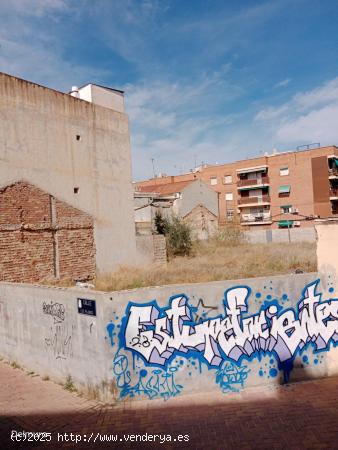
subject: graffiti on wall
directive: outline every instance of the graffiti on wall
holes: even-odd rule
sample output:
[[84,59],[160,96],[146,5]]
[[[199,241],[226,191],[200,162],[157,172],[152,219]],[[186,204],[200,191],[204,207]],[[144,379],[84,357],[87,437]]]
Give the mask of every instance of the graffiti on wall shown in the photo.
[[125,355],[117,353],[114,359],[113,365],[113,369],[117,382],[117,387],[121,389],[120,396],[121,399],[128,397],[132,398],[140,395],[144,395],[150,399],[159,398],[166,400],[179,394],[183,387],[175,382],[175,373],[179,369],[173,365],[169,366],[165,370],[157,368],[150,370],[143,368],[137,372],[137,379],[135,383],[131,383],[131,375],[128,366],[129,364],[128,359]]
[[64,321],[65,315],[65,308],[63,304],[59,303],[53,303],[52,301],[49,303],[43,302],[43,307],[42,305],[43,312],[44,314],[49,315],[53,317],[54,323],[59,323]]
[[59,303],[53,303],[52,301],[49,303],[43,302],[42,308],[43,314],[52,317],[53,321],[52,325],[49,328],[48,335],[44,338],[44,342],[46,350],[51,352],[55,359],[66,359],[73,356],[72,341],[73,325],[69,331],[68,325],[65,322],[65,308],[63,304]]
[[[250,371],[247,364],[254,359],[261,360],[262,356],[268,355],[275,359],[279,370],[283,371],[284,381],[288,381],[295,357],[310,346],[317,353],[327,350],[338,342],[338,298],[322,299],[322,294],[318,292],[319,279],[305,287],[295,308],[289,307],[285,308],[277,299],[266,300],[256,314],[248,314],[248,303],[252,296],[251,289],[247,286],[235,286],[225,292],[223,302],[223,312],[216,315],[216,306],[206,306],[201,298],[195,308],[185,295],[177,295],[169,299],[169,306],[160,308],[155,300],[145,304],[130,303],[123,318],[119,335],[119,349],[114,360],[114,373],[117,378],[117,384],[121,391],[121,397],[144,394],[151,398],[158,397],[164,388],[164,398],[177,395],[183,387],[174,380],[180,366],[175,365],[178,358],[195,359],[209,370],[215,370],[215,381],[224,393],[237,391],[243,387]],[[138,379],[133,384],[128,361],[128,352],[145,366],[138,371]],[[270,370],[270,376],[276,376],[278,371],[274,368]],[[200,312],[202,305],[204,312]]]

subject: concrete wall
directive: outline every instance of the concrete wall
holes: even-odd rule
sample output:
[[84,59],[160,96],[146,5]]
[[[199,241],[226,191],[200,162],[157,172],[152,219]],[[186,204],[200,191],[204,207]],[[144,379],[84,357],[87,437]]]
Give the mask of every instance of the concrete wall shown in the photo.
[[262,230],[252,230],[243,232],[246,239],[251,243],[265,243],[274,242],[278,243],[287,242],[316,242],[316,235],[315,228],[313,227],[311,228],[290,228],[290,230],[284,229]]
[[317,254],[318,268],[320,272],[325,273],[331,273],[335,274],[336,279],[338,282],[338,219],[333,221],[320,221],[316,222],[315,227],[317,235]]
[[195,182],[191,183],[182,190],[181,194],[181,198],[175,200],[174,208],[174,212],[178,214],[182,217],[184,217],[192,211],[195,207],[202,205],[208,209],[211,213],[218,217],[218,194],[205,183],[200,180],[196,180]]
[[197,240],[206,240],[210,238],[216,234],[218,229],[218,218],[213,214],[206,208],[201,205],[196,207],[184,217],[184,221],[190,225],[192,239]]
[[[323,274],[327,274],[331,289],[338,285],[338,219],[331,221],[321,221],[315,222],[315,227],[317,235],[317,263],[319,272]],[[330,362],[329,369],[329,376],[332,372],[332,367],[334,367],[335,361],[338,361],[338,347],[331,349],[331,350],[328,356]],[[335,296],[337,297],[337,292]]]
[[[0,355],[42,375],[49,375],[52,379],[63,382],[69,374],[78,388],[91,391],[109,401],[130,399],[159,398],[166,400],[177,395],[199,392],[217,391],[223,394],[262,384],[277,384],[315,377],[338,374],[338,358],[331,356],[330,344],[337,321],[325,326],[322,320],[331,313],[336,319],[337,300],[325,304],[328,298],[334,297],[337,286],[333,284],[329,274],[321,275],[316,291],[323,293],[321,311],[328,310],[315,320],[311,312],[316,302],[314,282],[319,275],[312,273],[240,280],[155,287],[121,292],[102,293],[74,288],[58,288],[20,284],[0,283]],[[299,338],[307,333],[323,334],[324,341],[315,341],[299,350]],[[297,303],[303,298],[309,304],[310,318],[303,312],[302,325],[290,311],[298,311]],[[83,299],[96,301],[96,316],[83,314],[85,306]],[[240,330],[236,324],[247,295],[247,308]],[[152,322],[156,327],[156,334],[149,326]],[[164,331],[171,322],[171,332]],[[281,309],[277,318],[277,302]],[[180,322],[179,317],[190,322]],[[267,332],[265,324],[270,324]],[[323,351],[315,350],[321,346]]]
[[131,159],[127,116],[123,114],[7,75],[0,73],[0,171],[1,187],[22,180],[27,181],[67,203],[91,215],[94,219],[94,234],[96,250],[96,265],[99,272],[111,271],[116,265],[134,263],[136,256],[136,246],[133,213],[133,197],[131,181]]
[[166,240],[164,235],[147,234],[145,235],[137,235],[136,238],[137,249],[140,257],[143,259],[143,262],[149,264],[156,263],[167,264]]

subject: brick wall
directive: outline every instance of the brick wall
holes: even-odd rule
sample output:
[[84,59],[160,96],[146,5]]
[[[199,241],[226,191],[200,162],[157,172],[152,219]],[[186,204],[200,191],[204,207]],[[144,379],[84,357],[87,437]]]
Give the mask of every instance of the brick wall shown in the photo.
[[26,182],[18,182],[0,189],[0,281],[35,282],[57,278],[86,280],[94,278],[95,273],[95,255],[93,231],[93,220],[89,215],[70,206],[56,199],[45,192]]
[[166,264],[167,262],[167,258],[166,241],[164,236],[162,235],[153,235],[154,258],[154,260],[157,263]]

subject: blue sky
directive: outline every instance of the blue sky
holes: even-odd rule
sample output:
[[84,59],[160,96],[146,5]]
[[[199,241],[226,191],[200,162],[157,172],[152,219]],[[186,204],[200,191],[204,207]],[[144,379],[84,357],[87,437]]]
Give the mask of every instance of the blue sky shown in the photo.
[[187,171],[203,161],[211,164],[228,162],[271,152],[274,147],[281,151],[294,148],[298,145],[319,142],[323,145],[338,143],[338,2],[334,0],[217,1],[209,0],[0,0],[0,70],[59,90],[68,91],[72,85],[94,82],[125,90],[127,111],[130,119],[134,179],[140,179],[152,176],[151,158],[154,158],[156,172],[171,174]]

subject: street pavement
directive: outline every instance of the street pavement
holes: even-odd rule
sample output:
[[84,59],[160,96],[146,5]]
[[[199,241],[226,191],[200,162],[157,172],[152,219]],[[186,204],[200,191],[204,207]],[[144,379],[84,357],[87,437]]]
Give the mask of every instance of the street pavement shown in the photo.
[[176,397],[165,402],[161,400],[128,402],[118,406],[106,406],[65,390],[62,386],[1,362],[0,367],[0,449],[61,448],[94,449],[116,448],[121,449],[167,449],[171,448],[214,449],[232,449],[236,450],[263,449],[338,449],[338,378],[327,378],[288,385],[244,390],[240,393],[222,394],[204,394]]

